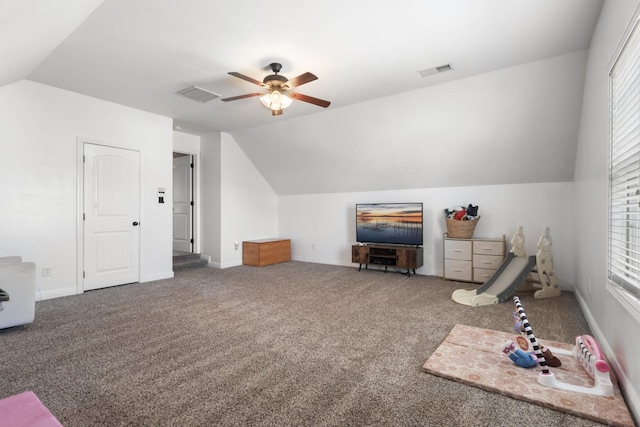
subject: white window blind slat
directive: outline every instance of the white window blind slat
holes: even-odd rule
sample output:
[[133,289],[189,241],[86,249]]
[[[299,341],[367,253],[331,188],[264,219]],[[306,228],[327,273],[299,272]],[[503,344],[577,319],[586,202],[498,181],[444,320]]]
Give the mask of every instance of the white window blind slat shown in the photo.
[[631,157],[639,157],[638,149],[640,144],[636,141],[632,131],[628,135],[615,135],[615,139],[620,145],[612,153],[612,159],[615,160],[620,161],[620,159],[625,159]]
[[614,65],[610,75],[611,99],[610,111],[611,137],[609,175],[609,229],[608,276],[610,281],[623,288],[640,301],[640,31],[637,23]]
[[640,156],[633,156],[625,159],[619,162],[612,171],[615,174],[612,178],[612,184],[622,189],[630,187],[635,187],[634,183],[640,169]]

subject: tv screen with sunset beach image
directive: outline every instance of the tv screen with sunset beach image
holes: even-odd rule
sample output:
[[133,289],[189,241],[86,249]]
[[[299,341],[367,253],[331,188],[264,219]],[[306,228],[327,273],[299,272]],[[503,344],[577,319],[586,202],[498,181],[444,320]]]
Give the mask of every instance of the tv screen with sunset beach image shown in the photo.
[[370,204],[356,204],[356,238],[359,243],[378,243],[419,246],[423,244],[423,203],[374,203]]

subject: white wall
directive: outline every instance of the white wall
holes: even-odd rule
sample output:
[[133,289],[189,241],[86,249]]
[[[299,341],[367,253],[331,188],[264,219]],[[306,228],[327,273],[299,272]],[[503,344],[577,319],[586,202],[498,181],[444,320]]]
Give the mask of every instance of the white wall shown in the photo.
[[535,255],[539,238],[546,227],[550,227],[555,269],[559,282],[566,288],[570,288],[574,281],[574,237],[571,217],[572,183],[529,184],[441,188],[435,189],[415,189],[396,191],[321,194],[294,196],[281,196],[279,200],[279,232],[281,237],[292,238],[292,258],[296,260],[341,265],[351,265],[351,246],[356,243],[355,228],[355,204],[373,202],[422,202],[424,207],[424,266],[417,270],[417,274],[442,275],[443,263],[442,236],[446,229],[443,217],[443,209],[456,205],[478,205],[481,218],[475,230],[475,237],[507,237],[507,247],[519,224],[523,226],[526,239],[525,247],[528,254]]
[[[171,164],[172,124],[171,119],[28,81],[23,80],[0,88],[0,179],[3,189],[3,208],[0,212],[0,256],[18,255],[37,264],[36,283],[40,298],[44,299],[74,294],[82,290],[81,283],[76,282],[82,264],[78,261],[77,232],[78,211],[77,198],[79,162],[78,155],[78,138],[114,146],[138,150],[141,154],[141,239],[140,282],[173,276],[171,261],[171,205],[157,203],[157,187],[164,187],[167,191],[167,199],[171,198]],[[41,277],[42,266],[52,266],[52,277]]]
[[200,174],[201,178],[200,197],[200,203],[202,212],[200,237],[201,239],[201,255],[209,259],[210,265],[219,267],[221,263],[220,243],[221,239],[221,188],[222,184],[221,177],[221,132],[207,134],[201,137],[200,153],[201,161]]
[[196,155],[200,153],[200,137],[196,135],[193,135],[177,131],[173,131],[173,151],[176,152]]
[[201,137],[201,151],[202,187],[201,192],[203,217],[202,222],[202,255],[209,258],[211,267],[226,268],[242,264],[242,241],[265,238],[278,237],[278,226],[277,221],[278,199],[271,188],[237,144],[231,135],[224,133],[213,133]]
[[[238,145],[231,135],[222,132],[222,191],[221,204],[222,208],[221,221],[222,226],[220,243],[221,247],[220,267],[224,268],[242,264],[242,241],[265,238],[278,237],[278,198],[272,189]],[[240,245],[236,248],[235,243],[239,241]]]
[[608,72],[636,8],[640,4],[639,0],[607,0],[604,5],[592,42],[588,61],[575,175],[576,213],[574,217],[576,232],[576,289],[595,335],[600,341],[614,365],[627,394],[627,402],[635,414],[636,419],[640,420],[640,342],[637,334],[640,318],[633,315],[613,297],[607,289],[607,240],[608,172],[607,165],[609,141],[609,89]]

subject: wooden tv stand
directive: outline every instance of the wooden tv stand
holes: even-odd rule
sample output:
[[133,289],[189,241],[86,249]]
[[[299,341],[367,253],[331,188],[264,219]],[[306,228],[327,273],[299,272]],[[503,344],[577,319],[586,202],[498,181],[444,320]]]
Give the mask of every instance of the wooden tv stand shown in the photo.
[[417,247],[385,245],[370,244],[368,245],[352,245],[352,263],[359,263],[359,272],[364,264],[367,270],[369,265],[379,265],[385,267],[384,271],[387,272],[388,267],[395,267],[403,269],[407,269],[406,275],[411,276],[411,270],[415,275],[415,270],[423,265],[423,247]]

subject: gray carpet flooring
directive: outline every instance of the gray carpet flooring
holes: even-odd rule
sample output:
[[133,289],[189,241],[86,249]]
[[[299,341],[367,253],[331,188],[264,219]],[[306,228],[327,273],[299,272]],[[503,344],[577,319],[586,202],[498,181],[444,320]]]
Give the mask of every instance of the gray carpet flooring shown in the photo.
[[[0,398],[31,389],[66,427],[83,426],[493,426],[498,425],[593,426],[597,423],[427,374],[420,367],[457,323],[512,332],[513,303],[474,308],[457,305],[449,299],[453,290],[474,285],[445,281],[437,277],[404,275],[346,267],[298,262],[291,262],[260,268],[242,266],[222,270],[205,268],[180,272],[172,279],[116,287],[40,302],[33,325],[0,331]],[[573,294],[565,292],[558,298],[535,300],[530,292],[518,293],[537,337],[572,343],[576,335],[590,332]]]

